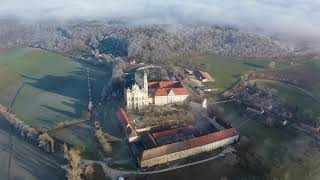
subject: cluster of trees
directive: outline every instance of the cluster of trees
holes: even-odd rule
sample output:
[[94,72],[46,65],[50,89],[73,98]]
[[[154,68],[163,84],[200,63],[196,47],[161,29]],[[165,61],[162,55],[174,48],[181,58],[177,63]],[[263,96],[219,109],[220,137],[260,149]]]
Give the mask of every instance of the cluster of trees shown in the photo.
[[68,179],[69,180],[79,180],[83,179],[81,175],[82,175],[83,171],[83,167],[81,166],[81,162],[80,151],[73,149],[70,150],[66,149],[65,156],[69,162],[69,166],[67,167],[67,171],[66,175]]
[[145,62],[158,63],[169,59],[178,57],[182,59],[186,56],[191,56],[209,54],[216,54],[228,56],[255,58],[283,58],[292,55],[293,50],[278,41],[266,36],[245,32],[230,28],[202,26],[198,27],[182,26],[177,27],[153,25],[136,26],[118,25],[103,22],[99,23],[88,23],[50,24],[34,24],[0,23],[0,44],[5,47],[24,46],[29,46],[42,48],[57,52],[76,56],[83,55],[91,55],[93,60],[98,56],[107,58],[111,54],[116,57],[129,57],[134,56],[140,61]]
[[101,130],[97,130],[96,133],[96,137],[98,141],[102,148],[102,149],[107,156],[111,156],[112,154],[112,147],[110,141],[107,137],[105,133]]
[[0,104],[0,114],[2,114],[6,120],[8,120],[10,124],[14,126],[20,133],[21,137],[34,143],[38,144],[38,142],[39,132],[35,129],[26,124],[18,118],[13,114],[8,111],[8,108]]

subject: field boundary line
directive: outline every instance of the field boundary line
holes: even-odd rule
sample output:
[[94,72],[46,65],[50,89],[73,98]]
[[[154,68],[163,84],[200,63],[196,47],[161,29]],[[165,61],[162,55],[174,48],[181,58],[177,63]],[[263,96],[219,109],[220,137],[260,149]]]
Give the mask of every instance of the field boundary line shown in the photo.
[[68,124],[58,125],[56,126],[46,130],[39,130],[43,133],[53,133],[55,131],[61,130],[71,126],[73,126],[83,123],[87,121],[90,121],[88,120],[76,120],[72,121],[63,121],[62,123],[68,122],[66,123]]
[[311,98],[319,103],[320,103],[320,99],[319,99],[315,96],[309,91],[299,86],[287,81],[272,79],[266,78],[262,79],[264,78],[258,78],[256,79],[252,79],[253,81],[258,80],[272,81],[276,82],[280,82],[286,84],[295,88],[301,91],[307,95],[311,97]]

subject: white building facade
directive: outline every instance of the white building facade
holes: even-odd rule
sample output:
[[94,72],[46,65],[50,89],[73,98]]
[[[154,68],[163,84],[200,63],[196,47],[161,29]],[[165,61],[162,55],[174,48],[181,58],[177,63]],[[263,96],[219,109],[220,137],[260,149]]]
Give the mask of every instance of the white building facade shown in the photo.
[[157,106],[161,106],[169,104],[173,104],[182,103],[187,101],[189,97],[187,90],[183,87],[181,81],[169,81],[152,82],[150,83],[158,86],[150,88],[149,85],[146,72],[144,73],[144,77],[143,88],[136,83],[130,88],[125,89],[125,96],[126,106],[127,110],[138,110],[149,104],[153,104]]

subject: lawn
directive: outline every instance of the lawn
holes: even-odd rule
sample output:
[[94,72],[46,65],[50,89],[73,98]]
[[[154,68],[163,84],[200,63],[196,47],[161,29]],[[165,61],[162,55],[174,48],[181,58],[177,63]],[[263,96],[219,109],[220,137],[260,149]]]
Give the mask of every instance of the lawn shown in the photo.
[[[204,70],[211,74],[215,79],[215,83],[216,87],[223,90],[227,89],[231,87],[240,80],[242,74],[248,71],[253,70],[261,70],[269,68],[269,65],[273,60],[246,59],[239,59],[230,57],[212,56],[207,56],[195,58],[194,57],[193,61],[199,68]],[[275,68],[281,68],[288,65],[290,63],[285,60],[274,60],[276,63]]]
[[[86,73],[86,66],[54,53],[38,49],[28,48],[19,48],[17,49],[10,49],[0,54],[0,103],[7,106],[13,105],[11,110],[22,120],[33,127],[40,128],[48,128],[53,126],[62,121],[81,118],[81,114],[86,110],[88,102],[88,97]],[[104,73],[97,71],[93,71],[92,76],[93,83],[97,83],[101,78]],[[97,86],[97,91],[101,86]]]

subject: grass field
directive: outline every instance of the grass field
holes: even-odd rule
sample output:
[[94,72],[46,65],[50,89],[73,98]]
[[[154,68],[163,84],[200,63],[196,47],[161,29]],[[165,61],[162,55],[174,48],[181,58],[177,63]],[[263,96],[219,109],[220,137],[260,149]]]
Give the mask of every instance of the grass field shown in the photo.
[[254,81],[258,86],[269,89],[273,89],[277,96],[284,99],[289,106],[294,107],[292,108],[298,107],[298,111],[303,118],[303,115],[308,115],[311,117],[316,118],[320,117],[320,103],[309,95],[300,89],[288,84],[276,81],[264,80],[256,80]]
[[[64,179],[65,175],[64,171],[61,167],[63,162],[60,159],[42,151],[42,150],[30,143],[25,141],[15,132],[12,133],[10,130],[10,124],[0,115],[0,158],[1,162],[0,167],[0,180],[10,179],[23,180],[23,179],[34,180],[44,179],[49,180],[59,180]],[[11,145],[13,148],[12,152],[10,149]],[[9,173],[11,170],[11,175],[9,178]],[[13,135],[11,139],[9,135]],[[9,161],[10,163],[10,171],[9,168]]]
[[[212,75],[215,79],[215,84],[217,88],[221,88],[223,90],[227,89],[231,87],[240,80],[241,75],[248,71],[253,70],[261,70],[269,68],[269,65],[272,60],[259,60],[249,59],[251,60],[232,58],[233,57],[210,56],[203,56],[205,57],[200,57],[193,59],[193,62],[200,68],[205,70]],[[274,60],[276,63],[275,68],[281,68],[289,65],[289,62],[285,60]]]
[[[240,108],[237,104],[231,103],[226,103],[218,106],[221,117],[222,116],[227,120],[231,122],[234,127],[237,128],[242,136],[247,136],[254,145],[251,150],[260,157],[264,165],[270,169],[270,172],[265,172],[269,175],[269,179],[288,179],[297,180],[309,178],[310,179],[316,179],[319,175],[319,168],[320,160],[318,160],[320,156],[319,150],[310,144],[314,144],[314,138],[302,133],[291,127],[288,127],[284,129],[278,128],[269,128],[260,123],[258,118],[247,121],[246,111]],[[240,125],[242,125],[240,129]]]
[[[61,121],[81,118],[82,111],[85,111],[88,103],[88,98],[86,70],[85,66],[59,55],[39,49],[24,48],[18,49],[10,49],[0,54],[0,103],[6,106],[13,104],[13,112],[21,119],[31,126],[38,128],[47,128],[52,126]],[[95,70],[91,77],[94,82],[103,74]]]
[[256,72],[258,78],[265,78],[269,79],[286,81],[296,85],[304,89],[309,91],[315,96],[320,99],[320,93],[319,95],[320,85],[320,63],[316,61],[305,61],[305,62],[298,65],[280,69],[272,69],[261,71],[260,70],[257,74]]

